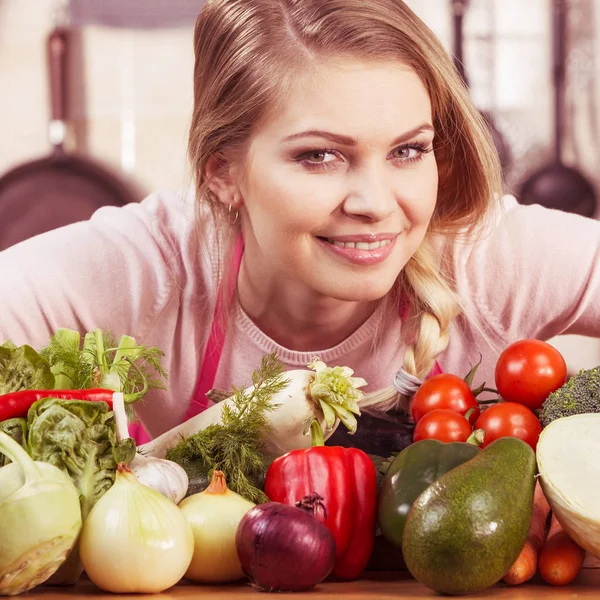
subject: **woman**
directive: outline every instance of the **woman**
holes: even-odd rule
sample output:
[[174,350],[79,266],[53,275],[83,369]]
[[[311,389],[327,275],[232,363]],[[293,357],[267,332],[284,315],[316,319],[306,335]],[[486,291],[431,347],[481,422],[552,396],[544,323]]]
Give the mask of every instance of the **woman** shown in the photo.
[[92,219],[36,238],[1,253],[0,338],[42,346],[56,327],[111,329],[164,349],[170,376],[168,391],[153,391],[137,412],[152,437],[207,407],[207,390],[245,384],[265,353],[276,351],[287,368],[304,368],[316,353],[329,365],[348,365],[369,382],[367,391],[382,390],[373,403],[388,411],[404,407],[422,379],[439,370],[464,375],[483,353],[479,377],[493,384],[493,367],[500,351],[509,343],[524,337],[546,339],[565,332],[600,336],[600,223],[535,207],[520,207],[512,198],[501,199],[500,170],[490,137],[439,41],[401,0],[209,0],[199,16],[195,32],[194,109],[188,149],[196,182],[189,194],[155,193],[139,205],[99,210]]

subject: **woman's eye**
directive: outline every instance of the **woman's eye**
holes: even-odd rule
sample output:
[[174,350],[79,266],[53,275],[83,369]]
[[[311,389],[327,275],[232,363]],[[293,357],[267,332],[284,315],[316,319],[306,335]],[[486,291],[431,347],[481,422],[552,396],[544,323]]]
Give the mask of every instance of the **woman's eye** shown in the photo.
[[414,144],[400,146],[392,151],[392,157],[402,163],[413,163],[422,159],[429,153],[433,152],[433,145],[427,146],[420,143],[412,143]]
[[336,158],[334,154],[330,152],[326,151],[312,151],[301,156],[301,159],[312,163],[321,164],[331,162]]
[[394,158],[397,158],[403,160],[413,160],[418,158],[421,154],[422,150],[416,147],[400,147],[393,151]]
[[315,149],[301,153],[295,160],[297,161],[307,169],[320,170],[327,170],[334,169],[338,167],[342,159],[336,151],[325,149]]

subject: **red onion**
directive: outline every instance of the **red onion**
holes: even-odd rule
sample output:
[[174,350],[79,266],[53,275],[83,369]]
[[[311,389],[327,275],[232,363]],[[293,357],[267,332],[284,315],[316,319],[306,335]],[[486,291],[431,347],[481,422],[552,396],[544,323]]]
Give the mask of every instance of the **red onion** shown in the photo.
[[[236,549],[243,570],[257,588],[263,591],[300,591],[309,589],[326,578],[332,571],[335,560],[335,541],[331,532],[323,523],[314,516],[314,508],[325,509],[320,502],[321,498],[316,495],[301,502],[302,508],[275,502],[258,505],[246,513],[240,522],[236,534]],[[312,509],[313,513],[307,511]]]

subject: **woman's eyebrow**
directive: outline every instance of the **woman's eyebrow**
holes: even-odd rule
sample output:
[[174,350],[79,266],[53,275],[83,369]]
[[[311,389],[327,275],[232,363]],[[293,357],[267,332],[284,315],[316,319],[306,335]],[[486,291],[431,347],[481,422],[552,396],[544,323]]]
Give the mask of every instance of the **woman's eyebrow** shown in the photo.
[[[332,141],[341,145],[350,146],[356,146],[358,142],[355,138],[323,130],[308,130],[292,134],[284,138],[282,142],[287,142],[292,141],[306,137],[320,137]],[[430,123],[424,123],[414,128],[409,131],[402,134],[392,142],[392,145],[400,144],[409,140],[419,134],[430,131],[433,132],[434,128]]]

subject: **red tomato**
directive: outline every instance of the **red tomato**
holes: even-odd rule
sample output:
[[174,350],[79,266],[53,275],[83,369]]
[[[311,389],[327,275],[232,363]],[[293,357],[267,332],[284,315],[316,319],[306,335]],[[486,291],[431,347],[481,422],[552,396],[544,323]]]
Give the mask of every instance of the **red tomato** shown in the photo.
[[435,439],[444,442],[466,441],[472,432],[472,427],[466,418],[455,411],[448,409],[434,409],[423,416],[416,425],[413,436],[413,441],[416,442],[425,439]]
[[521,404],[510,402],[502,402],[491,406],[481,414],[475,425],[475,429],[483,429],[485,433],[482,449],[497,439],[504,437],[516,437],[522,439],[535,450],[542,427],[538,418],[531,410]]
[[470,424],[474,424],[480,414],[479,405],[468,384],[458,376],[451,374],[440,374],[427,379],[419,388],[412,399],[411,410],[413,420],[417,423],[426,414],[435,409],[450,409],[464,416],[469,409],[475,409],[469,419]]
[[507,347],[500,356],[495,369],[495,377],[496,387],[501,397],[507,401],[520,403],[532,409],[540,408],[550,393],[554,392],[565,383],[567,376],[567,368],[564,358],[554,347],[542,341],[531,339],[516,342]]

